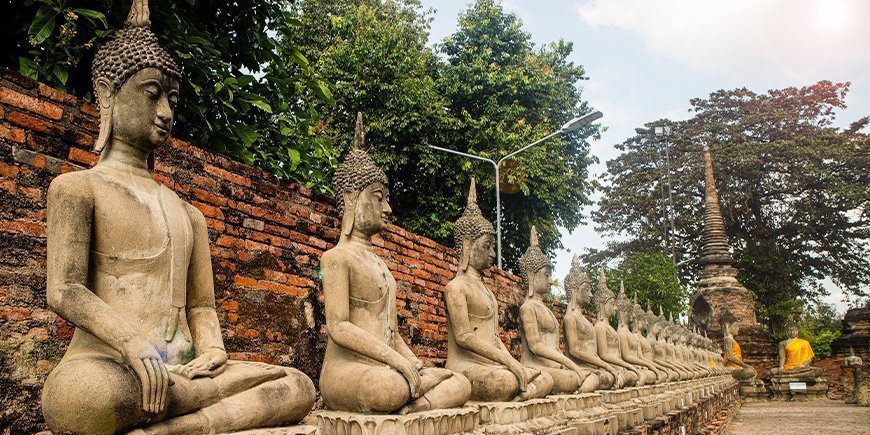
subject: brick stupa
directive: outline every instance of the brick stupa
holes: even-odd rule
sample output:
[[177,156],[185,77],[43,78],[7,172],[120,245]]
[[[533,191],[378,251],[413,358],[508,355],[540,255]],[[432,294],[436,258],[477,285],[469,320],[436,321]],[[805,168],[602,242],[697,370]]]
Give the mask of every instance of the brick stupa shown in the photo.
[[691,322],[715,338],[721,336],[721,328],[719,324],[719,318],[726,307],[734,314],[740,325],[748,327],[757,325],[753,295],[736,278],[737,270],[734,266],[735,262],[728,249],[728,242],[714,178],[711,153],[709,147],[704,148],[705,167],[705,201],[704,224],[702,239],[703,244],[698,262],[702,265],[701,278],[696,291],[689,302],[692,308]]

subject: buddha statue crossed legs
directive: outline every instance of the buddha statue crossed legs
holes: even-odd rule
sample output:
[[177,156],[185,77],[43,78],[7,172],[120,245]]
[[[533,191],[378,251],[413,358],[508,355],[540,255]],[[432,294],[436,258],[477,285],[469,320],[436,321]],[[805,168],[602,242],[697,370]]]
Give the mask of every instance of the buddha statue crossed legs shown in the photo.
[[454,226],[454,237],[459,258],[459,264],[456,277],[446,285],[444,292],[447,313],[448,335],[448,351],[446,367],[467,377],[471,384],[473,401],[518,401],[546,396],[553,387],[553,379],[547,372],[524,366],[514,359],[498,336],[498,304],[493,294],[485,286],[482,279],[483,272],[491,266],[494,258],[494,230],[492,224],[483,217],[476,203],[476,193],[474,179],[472,179],[466,210]]
[[545,304],[544,299],[550,289],[550,277],[551,269],[549,260],[539,247],[537,234],[534,225],[531,230],[530,246],[520,259],[520,268],[524,282],[527,286],[527,298],[520,308],[523,347],[521,361],[525,364],[549,373],[554,381],[553,394],[560,394],[595,391],[599,384],[598,377],[589,370],[581,368],[561,352],[559,338],[560,324],[557,318]]
[[461,406],[469,399],[471,392],[469,381],[462,375],[447,369],[425,368],[399,334],[397,322],[396,283],[384,261],[372,250],[371,238],[385,229],[391,211],[386,177],[363,149],[364,137],[361,114],[358,114],[353,148],[334,175],[334,187],[342,217],[340,238],[337,245],[324,253],[321,258],[328,342],[320,380],[321,395],[328,409],[364,413],[404,413]]
[[149,28],[147,0],[135,0],[124,30],[100,50],[94,60],[93,77],[100,114],[100,131],[96,146],[102,157],[93,169],[60,175],[50,185],[47,202],[47,301],[53,310],[77,327],[68,349],[43,386],[42,408],[48,426],[57,433],[117,433],[133,430],[137,433],[184,434],[218,433],[278,425],[301,420],[312,408],[316,393],[312,381],[295,369],[258,363],[228,361],[216,314],[211,262],[206,221],[200,212],[151,178],[147,168],[148,155],[168,140],[181,77],[174,62],[160,46]]

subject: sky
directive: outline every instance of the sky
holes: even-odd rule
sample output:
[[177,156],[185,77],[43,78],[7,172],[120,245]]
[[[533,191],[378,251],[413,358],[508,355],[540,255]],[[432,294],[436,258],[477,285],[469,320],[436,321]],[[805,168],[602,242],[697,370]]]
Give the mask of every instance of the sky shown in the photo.
[[[544,44],[561,39],[573,42],[575,49],[569,60],[585,67],[589,80],[580,82],[583,98],[605,115],[601,123],[607,127],[600,140],[591,141],[592,152],[601,162],[590,169],[594,177],[605,171],[604,163],[618,155],[615,145],[634,135],[634,128],[660,118],[687,119],[690,98],[705,97],[716,90],[746,87],[758,93],[777,88],[809,85],[821,80],[840,82],[850,81],[852,85],[846,99],[847,109],[838,113],[837,125],[844,127],[870,112],[870,1],[862,0],[550,0],[502,0],[503,7],[519,16],[535,44]],[[553,276],[561,279],[567,274],[573,253],[583,253],[586,248],[603,248],[609,239],[595,232],[593,224],[589,222],[571,232],[562,229],[562,241],[566,248],[556,254]],[[429,43],[436,43],[455,31],[458,15],[469,7],[469,0],[422,0],[424,7],[434,9]],[[823,301],[835,304],[842,313],[847,307],[842,292],[828,280],[826,286],[832,294]]]

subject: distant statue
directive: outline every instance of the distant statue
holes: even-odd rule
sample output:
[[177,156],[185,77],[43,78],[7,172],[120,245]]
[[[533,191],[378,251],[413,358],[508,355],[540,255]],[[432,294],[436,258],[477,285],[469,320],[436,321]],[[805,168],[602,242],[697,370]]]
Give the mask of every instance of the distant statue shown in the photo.
[[851,345],[849,351],[849,355],[844,360],[844,365],[852,367],[863,366],[863,361],[861,357],[856,356],[854,349]]
[[92,67],[94,90],[100,112],[100,127],[95,149],[102,154],[95,168],[60,175],[50,185],[47,200],[47,301],[52,310],[77,327],[68,350],[48,377],[43,389],[42,408],[47,425],[56,433],[157,433],[192,434],[219,433],[280,425],[301,420],[311,410],[316,394],[312,381],[296,369],[259,363],[228,361],[217,317],[207,225],[202,213],[150,177],[147,163],[152,152],[164,144],[170,134],[179,93],[180,71],[149,29],[149,10],[147,0],[135,0],[124,28],[97,53]]
[[583,314],[582,307],[589,304],[592,300],[592,289],[589,277],[580,267],[579,260],[575,255],[572,261],[572,266],[564,281],[565,290],[569,298],[568,307],[563,319],[563,324],[566,341],[566,352],[577,365],[583,368],[591,369],[600,381],[599,389],[620,389],[625,383],[621,369],[605,361],[599,357],[594,326]]
[[448,348],[446,367],[467,377],[471,384],[471,399],[479,401],[518,401],[546,396],[553,387],[553,379],[548,373],[524,366],[512,356],[498,336],[499,309],[495,296],[484,284],[482,278],[484,271],[491,267],[494,259],[494,230],[490,221],[483,217],[476,201],[475,181],[472,177],[466,209],[454,226],[454,238],[459,259],[456,277],[447,284],[444,291],[447,312]]
[[534,225],[531,230],[530,245],[520,260],[520,268],[523,279],[527,287],[527,297],[520,309],[522,332],[521,336],[523,345],[521,360],[524,364],[548,373],[554,380],[553,394],[595,391],[599,384],[598,378],[588,370],[581,368],[561,352],[559,338],[560,322],[543,301],[550,290],[551,268],[549,260],[539,247],[537,234]]
[[667,353],[666,344],[663,334],[666,330],[666,320],[662,314],[661,307],[659,315],[655,315],[652,311],[648,309],[647,314],[648,318],[647,339],[651,347],[652,357],[653,361],[667,369],[669,374],[668,381],[686,380],[689,379],[687,372],[670,358]]
[[807,340],[798,337],[798,328],[796,323],[789,321],[786,328],[789,338],[780,342],[778,346],[779,354],[779,367],[771,368],[770,373],[774,376],[803,377],[818,377],[822,375],[822,371],[816,367],[810,366],[814,358],[814,354],[810,344]]
[[599,274],[598,287],[593,296],[596,308],[597,318],[594,328],[598,355],[603,360],[619,370],[624,382],[623,387],[629,387],[638,386],[641,379],[638,369],[624,360],[621,354],[619,333],[610,325],[610,320],[617,311],[616,298],[613,292],[608,288],[603,268]]
[[674,322],[672,312],[665,323],[665,331],[662,333],[665,338],[665,348],[669,358],[686,372],[689,379],[694,379],[700,377],[697,367],[693,367],[686,357],[682,350],[681,342],[682,340],[682,327]]
[[[616,298],[618,328],[617,333],[619,338],[621,359],[635,367],[639,377],[638,386],[649,385],[655,384],[658,380],[659,374],[653,369],[654,365],[640,357],[640,351],[638,339],[634,333],[629,329],[629,324],[632,319],[632,313],[633,305],[631,300],[626,296],[623,282],[620,280],[620,291]],[[662,372],[661,376],[665,376]]]
[[637,302],[637,294],[635,294],[635,299],[632,311],[631,325],[631,329],[638,343],[638,357],[647,362],[653,366],[658,377],[658,383],[677,380],[679,377],[678,373],[661,361],[656,360],[651,340],[643,334],[648,334],[651,323],[655,318],[649,307],[648,301],[646,311]]
[[757,375],[756,371],[751,367],[743,362],[742,352],[739,344],[736,340],[739,330],[739,323],[737,319],[730,310],[726,309],[720,317],[719,322],[724,334],[723,345],[724,350],[723,354],[723,358],[725,362],[725,367],[732,369],[731,374],[735,379],[740,380],[754,379]]
[[471,385],[464,376],[447,369],[425,368],[400,335],[397,322],[396,283],[386,264],[372,249],[371,238],[387,228],[387,218],[391,212],[387,177],[363,150],[364,142],[362,115],[358,113],[353,148],[335,173],[334,188],[341,216],[341,233],[337,245],[323,254],[321,260],[328,342],[320,379],[321,396],[328,409],[364,413],[404,413],[462,406],[471,396]]

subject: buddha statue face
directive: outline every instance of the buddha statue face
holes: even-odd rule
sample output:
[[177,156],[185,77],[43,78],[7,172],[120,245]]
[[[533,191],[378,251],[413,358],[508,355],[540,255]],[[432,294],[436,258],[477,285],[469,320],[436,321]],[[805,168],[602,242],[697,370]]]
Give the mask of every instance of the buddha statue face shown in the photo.
[[657,322],[651,322],[649,326],[649,333],[654,336],[657,336],[661,330],[661,325]]
[[797,338],[798,334],[798,327],[794,324],[790,324],[787,328],[786,330],[789,338],[792,339]]
[[530,291],[541,296],[545,296],[549,292],[551,277],[551,270],[549,266],[545,266],[532,273],[529,281]]
[[366,236],[370,237],[383,231],[387,227],[388,218],[392,211],[389,202],[389,191],[385,184],[378,181],[370,184],[357,193],[353,192],[345,192],[344,204],[353,206],[352,210],[346,210],[345,213],[353,212],[353,229],[359,231]]
[[727,333],[733,336],[737,336],[739,333],[739,324],[736,322],[733,323],[726,325],[726,329]]
[[593,297],[591,285],[587,282],[572,290],[576,292],[576,302],[580,305],[586,305],[590,303]]
[[179,83],[177,79],[156,68],[151,67],[140,70],[133,75],[115,92],[106,78],[99,78],[96,84],[101,110],[110,108],[113,139],[119,140],[148,153],[164,144],[171,132],[175,107],[178,101]]
[[468,265],[474,269],[481,271],[488,269],[494,262],[496,255],[494,249],[495,238],[493,234],[482,234],[473,240],[470,244],[467,254],[463,251],[463,255],[468,255]]

